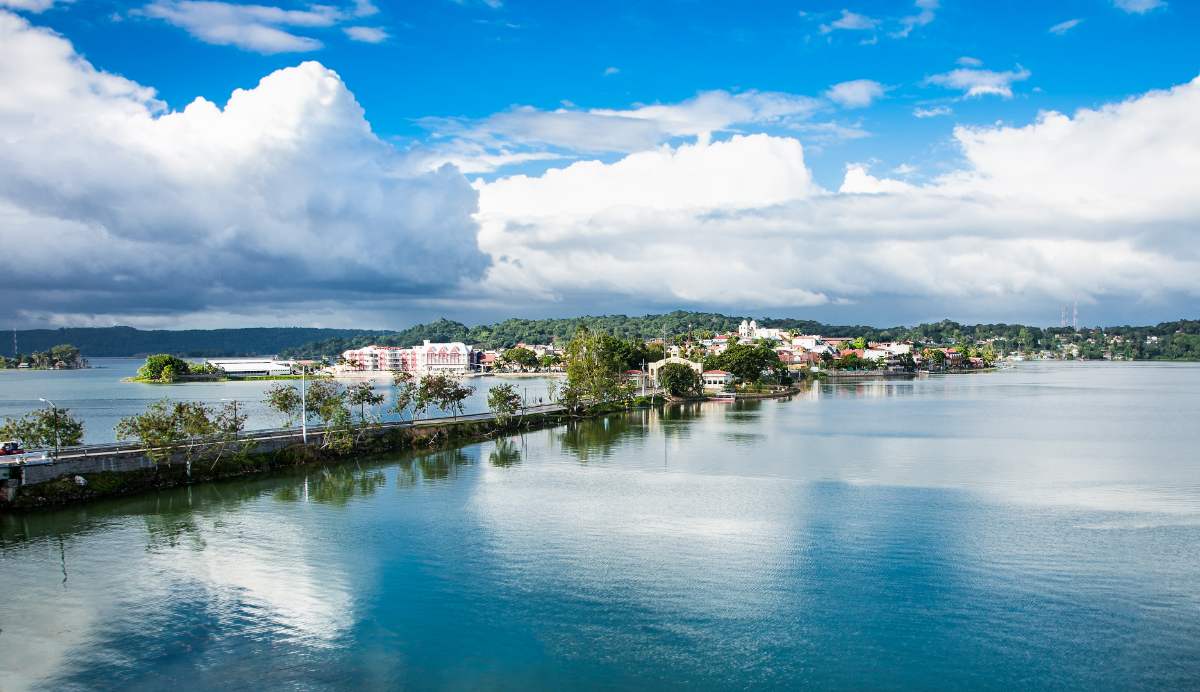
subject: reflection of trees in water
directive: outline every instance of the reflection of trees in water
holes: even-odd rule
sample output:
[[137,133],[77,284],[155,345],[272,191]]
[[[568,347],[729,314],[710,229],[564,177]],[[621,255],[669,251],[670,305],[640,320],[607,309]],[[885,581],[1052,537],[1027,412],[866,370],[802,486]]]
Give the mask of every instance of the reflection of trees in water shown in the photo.
[[575,421],[567,424],[559,439],[563,451],[573,454],[582,462],[587,462],[592,455],[607,456],[622,437],[633,435],[643,437],[647,434],[644,410],[626,413],[609,415],[601,418]]
[[193,550],[202,550],[207,546],[195,517],[191,508],[184,508],[157,514],[147,514],[143,516],[147,531],[146,552],[155,552],[178,547],[186,540]]
[[275,499],[290,502],[305,500],[338,506],[345,505],[352,497],[363,497],[371,495],[380,487],[386,484],[386,476],[382,470],[364,470],[334,467],[321,469],[320,472],[310,475],[300,482],[279,488],[275,493]]
[[423,456],[418,458],[415,463],[420,472],[423,480],[442,480],[448,478],[455,473],[458,467],[471,464],[472,460],[466,455],[462,449],[453,449]]
[[146,508],[143,518],[147,531],[147,552],[154,552],[180,546],[186,538],[193,550],[200,550],[206,546],[195,512],[195,502],[200,501],[208,501],[214,497],[219,501],[223,499],[218,490],[201,490],[191,485],[174,492],[160,493],[152,498],[153,508]]
[[521,462],[521,453],[519,448],[515,442],[509,438],[496,440],[495,447],[489,456],[489,463],[494,466],[505,468],[513,466]]

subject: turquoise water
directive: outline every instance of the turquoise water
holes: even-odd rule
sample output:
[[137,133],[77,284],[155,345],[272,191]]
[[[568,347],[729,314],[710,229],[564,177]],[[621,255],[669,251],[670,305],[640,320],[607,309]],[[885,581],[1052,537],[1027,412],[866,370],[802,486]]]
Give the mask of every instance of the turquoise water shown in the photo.
[[204,486],[0,520],[0,678],[4,689],[716,689],[1196,689],[1200,684],[1200,430],[1200,367],[1188,365],[1030,363],[1008,372],[817,388],[790,401],[704,405],[616,416],[453,450]]
[[[143,412],[151,402],[161,399],[201,401],[217,407],[226,401],[236,400],[247,417],[246,427],[251,430],[281,427],[285,422],[263,404],[265,392],[279,381],[211,382],[169,384],[123,383],[122,379],[134,376],[144,359],[120,358],[91,358],[89,369],[57,371],[21,370],[14,369],[0,370],[0,418],[21,416],[36,408],[46,406],[38,399],[47,398],[84,422],[86,443],[115,442],[114,427],[121,418]],[[502,379],[493,377],[478,377],[465,380],[477,390],[465,403],[465,413],[485,412],[488,388],[502,381],[513,384],[531,403],[548,398],[547,380],[539,377]],[[377,412],[385,419],[396,419],[395,415],[385,411],[391,406],[390,376],[385,374],[373,380],[376,390],[389,398]],[[424,415],[439,415],[445,412],[433,410]],[[285,382],[298,386],[299,382]]]

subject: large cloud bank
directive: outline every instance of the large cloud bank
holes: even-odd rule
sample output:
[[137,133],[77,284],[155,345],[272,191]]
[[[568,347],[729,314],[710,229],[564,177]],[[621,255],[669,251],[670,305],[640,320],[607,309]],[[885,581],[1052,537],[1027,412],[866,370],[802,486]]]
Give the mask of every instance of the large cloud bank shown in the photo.
[[1186,305],[1200,293],[1200,128],[1200,79],[1192,82],[1072,116],[1051,112],[1025,127],[957,128],[954,136],[964,158],[959,170],[919,185],[873,176],[865,166],[850,165],[837,192],[815,187],[806,171],[801,144],[790,137],[740,136],[633,154],[614,163],[582,162],[535,177],[516,176],[480,185],[480,246],[496,259],[487,282],[495,291],[567,301],[584,295],[658,296],[704,304],[785,308],[867,302],[884,298],[928,301],[935,310],[1013,315],[1014,306],[1057,314],[1056,304],[1078,298],[1083,302],[1111,298],[1136,303],[1181,299]]
[[61,37],[0,10],[0,243],[5,249],[5,310],[19,309],[26,319],[77,322],[94,315],[135,322],[140,315],[282,310],[294,316],[297,303],[426,298],[455,291],[463,280],[479,276],[489,262],[476,246],[476,193],[453,167],[427,173],[371,131],[361,108],[336,73],[312,61],[273,73],[251,89],[235,91],[223,108],[199,97],[180,111],[169,111],[151,89],[92,67]]

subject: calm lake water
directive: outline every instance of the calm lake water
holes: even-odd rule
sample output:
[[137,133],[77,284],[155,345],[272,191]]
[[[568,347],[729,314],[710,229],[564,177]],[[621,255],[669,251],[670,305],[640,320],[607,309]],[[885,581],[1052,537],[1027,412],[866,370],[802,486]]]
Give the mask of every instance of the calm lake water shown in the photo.
[[820,387],[789,401],[701,405],[615,416],[449,451],[182,489],[57,511],[0,518],[0,678],[3,689],[629,689],[830,688],[843,689],[1197,689],[1200,676],[1200,368],[1194,365],[1031,363],[1000,373]]
[[[85,443],[115,442],[114,427],[121,418],[143,412],[150,403],[161,399],[203,401],[216,407],[228,400],[236,400],[248,416],[246,429],[280,428],[285,422],[263,404],[264,393],[279,381],[264,381],[191,383],[170,385],[121,382],[134,375],[145,359],[115,358],[91,358],[89,369],[57,371],[21,370],[14,369],[0,370],[0,418],[21,416],[36,408],[47,406],[38,399],[46,398],[85,422]],[[548,380],[540,377],[499,379],[493,377],[467,378],[466,384],[476,387],[474,395],[465,402],[465,413],[485,412],[488,388],[500,382],[512,383],[533,404],[539,399],[548,400]],[[390,397],[380,410],[391,407],[390,374],[374,379],[376,390]],[[432,410],[424,415],[440,415],[440,411]],[[384,414],[384,419],[396,419],[394,414]],[[299,381],[283,383],[299,386]]]

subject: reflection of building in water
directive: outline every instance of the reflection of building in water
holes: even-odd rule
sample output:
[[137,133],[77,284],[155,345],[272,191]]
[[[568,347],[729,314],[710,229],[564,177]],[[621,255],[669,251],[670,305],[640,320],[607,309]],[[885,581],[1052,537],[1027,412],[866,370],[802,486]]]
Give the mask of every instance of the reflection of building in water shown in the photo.
[[908,379],[875,379],[873,380],[859,380],[851,382],[827,382],[818,387],[813,387],[812,390],[824,398],[887,398],[910,397],[914,395],[914,380]]

